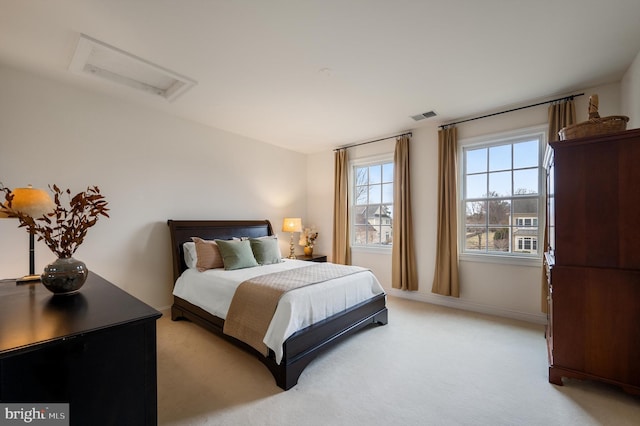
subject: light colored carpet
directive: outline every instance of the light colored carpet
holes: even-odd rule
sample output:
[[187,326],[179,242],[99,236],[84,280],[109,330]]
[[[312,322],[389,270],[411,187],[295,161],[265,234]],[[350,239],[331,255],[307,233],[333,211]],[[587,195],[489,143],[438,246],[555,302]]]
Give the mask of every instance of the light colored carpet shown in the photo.
[[267,368],[254,357],[192,323],[184,321],[172,322],[167,314],[158,321],[158,412],[160,425],[605,425],[640,425],[640,398],[626,394],[617,388],[595,382],[571,380],[560,387],[548,383],[546,351],[543,326],[389,297],[389,325],[366,328],[319,357],[305,369],[297,386],[286,392],[277,387]]

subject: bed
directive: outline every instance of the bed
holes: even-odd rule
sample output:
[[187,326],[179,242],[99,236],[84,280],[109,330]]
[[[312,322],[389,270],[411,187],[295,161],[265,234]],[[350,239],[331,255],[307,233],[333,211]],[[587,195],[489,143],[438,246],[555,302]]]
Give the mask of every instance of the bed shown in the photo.
[[[296,331],[288,337],[276,351],[269,349],[267,356],[245,343],[224,333],[225,320],[197,305],[197,301],[190,302],[174,294],[174,299],[171,311],[172,320],[187,319],[201,326],[240,347],[256,355],[258,359],[266,365],[274,377],[277,385],[284,390],[288,390],[297,384],[299,377],[306,366],[322,352],[329,349],[350,335],[365,327],[375,324],[387,325],[386,295],[382,292],[343,310]],[[192,241],[192,237],[198,237],[204,240],[228,240],[241,237],[256,238],[274,235],[271,223],[267,220],[169,220],[168,225],[170,229],[173,266],[173,280],[175,285],[183,274],[189,273],[184,256],[184,243]]]

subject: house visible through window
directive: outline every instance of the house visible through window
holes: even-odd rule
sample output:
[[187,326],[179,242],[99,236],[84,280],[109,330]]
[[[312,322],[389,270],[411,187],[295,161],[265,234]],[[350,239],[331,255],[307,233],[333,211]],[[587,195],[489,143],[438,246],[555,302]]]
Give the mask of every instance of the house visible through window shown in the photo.
[[393,161],[386,160],[379,162],[353,166],[353,204],[351,225],[353,244],[361,246],[388,246],[392,244],[393,236]]
[[541,237],[541,230],[538,226],[544,211],[540,179],[544,175],[541,168],[542,148],[544,141],[544,133],[539,132],[494,140],[487,140],[478,144],[471,144],[463,147],[462,176],[463,211],[461,213],[462,227],[461,244],[463,253],[473,253],[495,255],[538,256],[538,242]]

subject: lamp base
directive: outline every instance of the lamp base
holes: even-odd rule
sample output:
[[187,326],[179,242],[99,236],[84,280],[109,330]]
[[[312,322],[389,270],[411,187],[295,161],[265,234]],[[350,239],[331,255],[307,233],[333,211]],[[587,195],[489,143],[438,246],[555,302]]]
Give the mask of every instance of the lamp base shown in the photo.
[[295,252],[293,238],[293,233],[291,233],[290,242],[290,253],[288,257],[290,259],[297,259]]
[[41,276],[39,275],[26,275],[16,280],[16,285],[25,284],[36,282],[38,282],[41,280]]

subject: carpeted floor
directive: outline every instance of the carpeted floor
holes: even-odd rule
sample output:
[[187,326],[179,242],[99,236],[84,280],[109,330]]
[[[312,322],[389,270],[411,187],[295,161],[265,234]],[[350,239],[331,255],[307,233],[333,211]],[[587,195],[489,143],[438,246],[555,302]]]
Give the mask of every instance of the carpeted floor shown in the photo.
[[628,395],[617,388],[593,382],[567,381],[563,387],[548,384],[546,350],[543,326],[389,297],[389,325],[369,327],[322,355],[308,366],[293,389],[285,392],[278,388],[266,367],[252,356],[194,324],[184,321],[172,322],[167,314],[158,321],[158,412],[160,425],[561,425],[640,425],[640,397]]

